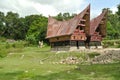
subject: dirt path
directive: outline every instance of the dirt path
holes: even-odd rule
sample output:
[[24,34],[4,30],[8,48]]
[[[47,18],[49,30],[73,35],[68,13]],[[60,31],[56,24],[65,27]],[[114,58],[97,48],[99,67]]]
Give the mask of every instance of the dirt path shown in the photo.
[[96,52],[102,54],[106,53],[113,50],[115,51],[117,51],[115,50],[120,51],[120,48],[104,48],[102,49],[90,49],[82,50],[82,52],[88,52],[86,53]]
[[103,64],[115,62],[119,62],[120,60],[120,48],[105,48],[107,49],[96,50],[95,52],[101,53],[101,55],[97,56],[96,57],[92,59],[92,63],[94,64],[98,63]]

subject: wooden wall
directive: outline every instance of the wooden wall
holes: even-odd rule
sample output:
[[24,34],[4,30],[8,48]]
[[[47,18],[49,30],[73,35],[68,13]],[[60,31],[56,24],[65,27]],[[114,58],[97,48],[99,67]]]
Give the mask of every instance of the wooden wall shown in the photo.
[[70,36],[60,36],[62,37],[58,37],[50,38],[49,40],[50,42],[54,42],[63,41],[70,40]]

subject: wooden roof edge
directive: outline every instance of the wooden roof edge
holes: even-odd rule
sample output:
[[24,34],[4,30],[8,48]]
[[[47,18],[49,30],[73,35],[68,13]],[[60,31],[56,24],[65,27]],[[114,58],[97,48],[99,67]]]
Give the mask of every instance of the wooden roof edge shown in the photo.
[[[96,17],[91,20],[90,23],[90,28],[93,28],[93,24],[95,24],[95,21],[97,23],[94,28],[96,28],[93,30],[96,30],[98,26],[101,22],[102,20],[105,16],[106,15],[107,15],[108,10],[104,10],[103,12],[102,10],[102,13]],[[90,34],[91,34],[91,33],[90,32]]]
[[[101,13],[96,17],[91,20],[92,21],[93,21],[99,18],[99,17],[103,17],[101,18],[103,19],[104,15],[107,14],[108,10],[103,10],[102,13]],[[102,15],[103,15],[103,16],[102,16]]]
[[[90,9],[90,3],[87,7],[78,14],[75,16],[78,16],[85,12],[89,9]],[[89,12],[89,14],[90,14],[90,13]]]
[[[86,13],[88,9],[90,9],[90,4],[84,10],[77,15],[75,16],[72,19],[69,19],[68,21],[72,20],[73,19],[74,20],[74,19],[77,19],[78,23],[80,19],[82,19],[83,17]],[[57,21],[59,22],[65,22],[65,21],[59,21],[50,16],[49,16],[49,18],[48,18],[48,27],[49,27],[49,23],[51,23],[51,22],[53,23]],[[78,24],[75,24],[73,29],[72,29],[72,31],[69,32],[69,35],[72,34],[76,28]],[[60,35],[56,35],[56,36],[49,36],[47,35],[47,37],[46,38],[56,37]],[[47,29],[47,34],[48,34],[48,29]],[[64,34],[64,35],[68,35],[68,34]],[[66,21],[67,22],[67,21]],[[75,26],[76,25],[76,26]]]
[[69,36],[73,34],[64,34],[66,35],[61,35],[53,36],[49,36],[45,37],[45,39],[54,38],[65,36]]

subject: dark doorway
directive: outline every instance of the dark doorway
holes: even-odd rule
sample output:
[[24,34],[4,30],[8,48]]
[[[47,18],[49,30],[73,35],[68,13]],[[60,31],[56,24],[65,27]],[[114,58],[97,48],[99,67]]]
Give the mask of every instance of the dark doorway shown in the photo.
[[91,36],[87,36],[87,38],[85,42],[85,46],[86,48],[90,48],[89,42],[90,43]]
[[76,44],[78,50],[79,48],[79,41],[76,41]]

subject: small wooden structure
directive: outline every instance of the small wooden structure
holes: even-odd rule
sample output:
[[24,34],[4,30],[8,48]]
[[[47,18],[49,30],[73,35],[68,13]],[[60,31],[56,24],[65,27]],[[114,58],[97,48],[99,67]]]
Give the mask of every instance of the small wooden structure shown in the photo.
[[[102,21],[104,21],[103,17],[105,14],[105,13],[100,16],[101,18],[97,20],[97,17],[95,21],[98,21],[95,26],[93,24],[94,20],[93,19],[90,23],[90,5],[88,5],[82,12],[75,16],[71,19],[67,21],[58,21],[50,16],[49,16],[48,20],[47,37],[45,38],[49,39],[50,45],[51,45],[51,49],[54,51],[58,51],[73,50],[71,51],[82,49],[89,48],[90,44],[89,46],[90,41],[95,42],[92,40],[97,40],[95,39],[94,38],[95,34],[96,36],[95,32],[99,32],[95,30],[97,29],[96,28],[99,28],[97,27],[102,25],[97,25],[102,23]],[[101,29],[105,28],[105,25],[101,26],[103,27],[99,27],[100,29],[98,30],[101,31],[100,35],[97,35],[97,37],[102,36],[100,37],[105,36],[104,33],[105,35],[104,30],[102,33]],[[95,27],[95,29],[93,31],[92,28],[93,27]],[[101,41],[101,40],[102,39],[98,40]]]

